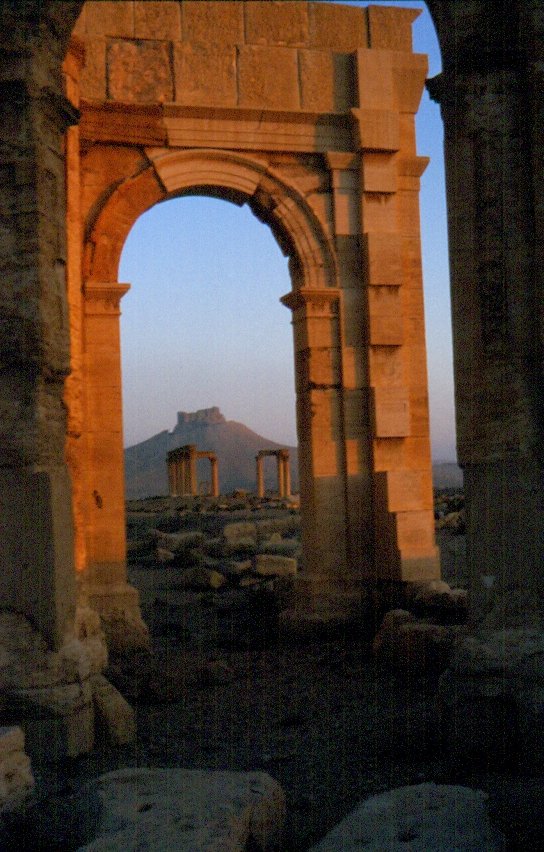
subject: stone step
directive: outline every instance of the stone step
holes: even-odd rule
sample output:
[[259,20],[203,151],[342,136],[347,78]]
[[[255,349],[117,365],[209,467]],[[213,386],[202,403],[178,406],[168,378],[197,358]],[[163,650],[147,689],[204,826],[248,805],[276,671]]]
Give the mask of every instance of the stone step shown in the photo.
[[175,850],[179,852],[196,852],[203,849],[212,852],[237,852],[248,847],[270,852],[281,848],[281,838],[285,814],[285,796],[280,786],[267,773],[145,768],[127,768],[105,774],[87,784],[81,793],[81,812],[85,813],[86,802],[98,799],[100,803],[100,814],[98,827],[89,821],[89,842],[80,848],[78,852],[105,852],[112,849],[128,852],[139,850]]
[[372,797],[363,802],[317,844],[309,852],[394,852],[444,852],[451,849],[457,852],[497,852],[506,848],[504,836],[490,824],[487,811],[487,795],[481,791],[459,786],[425,783],[395,789]]

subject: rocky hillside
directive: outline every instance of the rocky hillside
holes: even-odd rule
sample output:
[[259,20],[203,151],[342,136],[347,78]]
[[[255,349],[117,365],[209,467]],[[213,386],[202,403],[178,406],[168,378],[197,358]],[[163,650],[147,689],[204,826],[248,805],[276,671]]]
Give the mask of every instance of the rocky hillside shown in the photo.
[[[177,423],[172,432],[165,430],[144,441],[125,450],[125,471],[126,495],[128,499],[168,494],[166,456],[168,451],[187,444],[195,444],[199,450],[214,451],[218,456],[220,488],[222,493],[228,493],[238,488],[254,491],[256,487],[255,458],[258,451],[264,449],[279,449],[282,445],[257,434],[242,424],[235,421],[227,421],[218,408],[214,407],[191,413],[178,412]],[[271,489],[276,489],[275,459],[266,459],[265,464],[265,486]],[[291,455],[292,491],[298,490],[297,447],[289,447]],[[200,483],[209,483],[210,477],[209,461],[199,462],[198,479]]]
[[[171,431],[165,430],[142,442],[125,449],[125,475],[127,500],[168,494],[166,456],[168,451],[187,444],[196,444],[198,449],[212,451],[217,454],[219,462],[220,489],[225,495],[237,488],[256,491],[255,456],[261,449],[279,449],[281,445],[256,433],[241,423],[227,420],[216,406],[191,413],[178,412],[176,427]],[[462,470],[453,462],[442,462],[433,464],[433,483],[435,488],[462,489]],[[275,490],[277,486],[275,459],[265,459],[265,484],[267,489]],[[298,491],[298,452],[296,447],[289,447],[291,455],[292,492]],[[198,480],[206,490],[210,477],[209,462],[201,461],[198,470]]]

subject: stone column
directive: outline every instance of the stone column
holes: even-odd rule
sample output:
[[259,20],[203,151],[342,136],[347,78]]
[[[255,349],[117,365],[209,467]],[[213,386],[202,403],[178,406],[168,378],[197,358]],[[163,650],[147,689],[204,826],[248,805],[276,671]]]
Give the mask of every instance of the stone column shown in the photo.
[[542,96],[541,3],[513,4],[498,10],[490,27],[487,3],[473,2],[465,10],[452,2],[435,2],[431,5],[439,31],[444,62],[443,75],[428,82],[432,97],[440,102],[444,122],[450,249],[458,458],[464,472],[467,524],[467,557],[472,583],[471,598],[476,618],[485,613],[485,598],[495,607],[494,625],[498,626],[544,618],[544,403],[542,294],[544,290],[542,254]]
[[146,644],[148,640],[147,631],[141,619],[137,591],[127,583],[126,555],[125,507],[119,324],[120,300],[130,287],[126,284],[86,281],[85,289],[86,426],[88,455],[88,507],[86,584],[90,604],[101,616],[110,646]]
[[218,462],[217,457],[214,455],[210,456],[211,472],[211,496],[218,497],[220,493],[219,485]]
[[284,497],[285,485],[284,468],[283,459],[280,451],[275,452],[276,459],[277,475],[278,495],[279,499]]
[[168,477],[169,487],[169,496],[174,497],[179,496],[177,495],[176,480],[176,461],[167,458]]
[[260,452],[256,457],[256,473],[257,493],[257,497],[261,499],[264,498],[265,490],[264,483],[263,457]]
[[174,468],[175,488],[176,496],[181,496],[184,494],[185,474],[185,469],[184,460],[180,457],[176,457],[174,463]]
[[289,451],[287,450],[280,451],[282,460],[283,468],[283,492],[282,497],[287,498],[291,496],[291,479],[290,464]]
[[197,452],[196,445],[186,445],[182,448],[183,452],[183,461],[184,481],[183,494],[192,496],[196,496],[197,492]]
[[282,297],[281,301],[293,311],[295,358],[295,380],[297,399],[297,428],[299,436],[305,434],[305,441],[299,441],[299,459],[301,506],[301,532],[304,554],[303,577],[298,584],[306,583],[310,601],[323,603],[324,610],[335,609],[334,599],[360,584],[348,562],[346,554],[347,527],[345,477],[345,444],[343,428],[343,404],[340,336],[340,294],[338,290],[330,289],[301,289]]
[[[69,327],[66,301],[65,190],[64,162],[61,147],[64,131],[78,120],[78,113],[60,93],[60,55],[56,57],[53,37],[46,63],[32,58],[32,45],[24,45],[21,55],[16,52],[16,31],[24,32],[23,10],[17,10],[8,63],[0,88],[0,142],[2,170],[0,185],[0,266],[2,271],[0,290],[0,446],[0,607],[26,616],[52,647],[58,648],[74,622],[75,592],[71,485],[65,462],[66,411],[63,400],[64,383],[69,370]],[[46,75],[56,66],[59,77],[51,82]]]

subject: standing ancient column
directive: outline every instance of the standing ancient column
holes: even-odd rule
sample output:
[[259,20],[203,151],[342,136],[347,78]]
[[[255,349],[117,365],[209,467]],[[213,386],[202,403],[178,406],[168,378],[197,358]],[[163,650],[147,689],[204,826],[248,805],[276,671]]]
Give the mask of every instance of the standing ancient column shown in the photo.
[[464,474],[467,521],[467,557],[472,579],[472,599],[478,612],[491,583],[495,592],[495,606],[505,609],[500,623],[508,624],[507,608],[524,597],[526,612],[542,609],[544,580],[544,414],[543,379],[544,324],[542,311],[543,273],[543,169],[541,153],[543,133],[542,96],[543,86],[542,57],[538,52],[542,4],[537,2],[499,4],[490,26],[488,3],[481,1],[462,5],[449,0],[434,0],[431,5],[440,36],[444,67],[442,75],[428,82],[432,97],[440,102],[444,123],[450,248],[458,455]]
[[0,443],[3,451],[0,475],[0,605],[2,609],[24,614],[41,632],[48,644],[58,648],[73,622],[75,607],[73,528],[71,486],[65,460],[66,410],[63,398],[65,379],[70,370],[69,328],[66,297],[65,172],[62,148],[65,130],[79,120],[78,112],[62,94],[60,68],[65,48],[56,29],[44,22],[43,46],[34,34],[37,30],[38,8],[2,5],[2,31],[6,38],[5,73],[0,84],[0,155],[2,166],[0,197],[2,220],[0,243],[1,288],[0,381]]
[[215,455],[210,455],[211,473],[211,496],[218,497],[220,493],[219,486],[218,461]]
[[278,491],[278,495],[281,499],[284,497],[285,487],[284,466],[283,462],[283,458],[280,451],[275,453],[276,457],[277,475]]
[[128,284],[87,281],[85,287],[86,432],[88,455],[88,505],[86,582],[90,604],[102,615],[110,645],[145,644],[148,640],[147,630],[141,619],[137,591],[127,583],[125,513],[124,460],[122,418],[119,320],[120,314],[120,300],[130,288]]
[[263,456],[259,453],[256,457],[256,470],[257,492],[257,497],[261,499],[264,498],[265,491],[264,486]]
[[290,465],[289,450],[280,450],[281,455],[283,467],[283,483],[284,485],[282,497],[286,498],[290,497],[291,493],[291,478]]
[[196,496],[197,492],[197,454],[196,445],[186,445],[182,448],[184,452],[183,458],[184,470],[184,486],[183,493],[192,496]]

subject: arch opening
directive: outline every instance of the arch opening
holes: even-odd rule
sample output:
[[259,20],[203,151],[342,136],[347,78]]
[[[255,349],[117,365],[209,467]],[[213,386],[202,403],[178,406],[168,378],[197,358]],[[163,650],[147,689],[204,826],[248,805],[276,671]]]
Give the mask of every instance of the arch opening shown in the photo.
[[[296,437],[292,332],[289,315],[279,300],[291,285],[286,261],[270,232],[245,208],[232,208],[216,189],[213,199],[204,196],[201,186],[190,191],[154,206],[139,218],[129,234],[121,257],[120,278],[131,282],[131,293],[123,299],[121,329],[123,372],[123,400],[127,497],[134,498],[167,492],[166,451],[194,440],[199,433],[210,446],[199,446],[219,453],[221,494],[239,488],[255,493],[255,453],[269,444],[296,447]],[[237,427],[240,422],[266,440],[259,446]],[[199,461],[198,482],[209,482],[210,475],[205,463]],[[239,444],[237,453],[225,444],[229,436]],[[199,412],[200,426],[184,415]],[[152,435],[158,456],[150,457]],[[298,470],[293,466],[293,486],[298,484]],[[217,407],[225,419],[236,423],[220,423]],[[135,446],[146,440],[145,454]],[[172,420],[181,409],[183,415],[178,423]],[[175,426],[170,436],[163,430]]]

